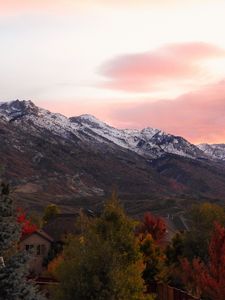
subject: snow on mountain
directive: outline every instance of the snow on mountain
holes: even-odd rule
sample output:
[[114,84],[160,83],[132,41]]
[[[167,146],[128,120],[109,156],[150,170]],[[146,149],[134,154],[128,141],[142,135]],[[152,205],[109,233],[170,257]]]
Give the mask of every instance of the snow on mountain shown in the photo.
[[8,122],[15,122],[24,126],[29,125],[27,130],[35,130],[39,128],[45,129],[64,138],[70,139],[72,135],[80,139],[84,139],[91,143],[97,142],[114,144],[137,153],[142,156],[152,159],[160,157],[165,154],[168,153],[191,158],[198,158],[206,156],[200,147],[199,148],[180,137],[169,134],[157,129],[152,128],[136,129],[117,129],[99,120],[93,116],[87,114],[76,117],[69,118],[57,113],[52,113],[47,110],[37,107],[30,101],[22,101],[16,100],[14,101],[0,103],[0,118]]
[[76,125],[71,123],[68,118],[60,114],[56,113],[52,113],[47,110],[40,108],[36,106],[30,101],[24,101],[17,100],[13,101],[0,103],[0,117],[4,120],[10,122],[22,122],[24,127],[27,123],[32,131],[32,126],[36,128],[37,127],[49,130],[55,134],[60,135],[66,137],[70,132],[74,133],[76,130]]
[[197,146],[199,147],[198,148],[204,152],[208,157],[212,159],[221,160],[225,161],[225,144],[201,144]]
[[71,122],[79,124],[82,128],[82,130],[93,137],[115,143],[117,145],[135,152],[142,156],[148,157],[153,159],[161,156],[166,153],[176,154],[182,156],[193,158],[196,158],[204,156],[201,150],[187,141],[181,137],[177,137],[166,133],[160,130],[152,128],[145,128],[140,130],[136,129],[117,129],[110,126],[98,120],[94,117],[89,115],[82,115],[82,116],[70,118]]
[[26,115],[26,114],[30,114],[34,113],[34,109],[36,112],[36,106],[30,101],[24,101],[14,100],[16,101],[4,102],[0,102],[0,116],[7,121],[11,121],[16,120],[16,119]]

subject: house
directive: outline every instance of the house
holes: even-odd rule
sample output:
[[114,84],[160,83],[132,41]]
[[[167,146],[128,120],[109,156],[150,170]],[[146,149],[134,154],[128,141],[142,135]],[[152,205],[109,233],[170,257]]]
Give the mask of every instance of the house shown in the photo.
[[59,214],[53,217],[41,230],[37,230],[30,234],[23,237],[20,241],[20,246],[19,244],[21,250],[31,251],[30,270],[31,275],[39,276],[44,270],[44,263],[49,260],[53,259],[57,254],[61,252],[66,237],[70,234],[77,234],[78,232],[75,225],[77,219],[80,215],[81,212],[90,217],[94,217],[94,213],[90,210],[83,210],[74,214],[67,213]]
[[63,243],[65,239],[65,237],[69,235],[69,234],[73,234],[74,235],[79,234],[78,228],[76,226],[77,219],[82,215],[80,214],[84,215],[89,218],[94,218],[98,215],[96,213],[89,209],[81,209],[76,213],[61,213],[54,216],[43,228],[44,231],[53,238],[55,244],[56,243]]
[[20,250],[31,251],[31,256],[32,256],[30,261],[29,268],[30,274],[39,275],[42,273],[43,269],[43,265],[44,261],[47,257],[52,245],[53,241],[52,237],[50,237],[47,233],[42,230],[37,230],[32,233],[28,235],[25,235],[20,241],[20,245],[19,243]]

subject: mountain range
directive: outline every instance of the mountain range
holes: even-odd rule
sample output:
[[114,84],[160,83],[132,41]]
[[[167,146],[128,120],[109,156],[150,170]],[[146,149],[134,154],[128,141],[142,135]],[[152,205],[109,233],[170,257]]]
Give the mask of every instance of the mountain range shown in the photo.
[[147,209],[153,209],[169,207],[176,202],[173,206],[182,208],[196,201],[218,201],[223,202],[225,198],[225,144],[207,144],[195,145],[180,137],[150,127],[142,129],[116,129],[90,115],[84,115],[68,118],[60,114],[50,112],[36,106],[33,102],[16,100],[8,102],[0,102],[0,165],[4,179],[9,180],[12,186],[17,200],[24,206],[34,209],[39,209],[51,202],[59,204],[66,210],[76,209],[81,206],[99,206],[105,198],[109,196],[113,189],[116,189],[126,208],[133,214],[138,214]]

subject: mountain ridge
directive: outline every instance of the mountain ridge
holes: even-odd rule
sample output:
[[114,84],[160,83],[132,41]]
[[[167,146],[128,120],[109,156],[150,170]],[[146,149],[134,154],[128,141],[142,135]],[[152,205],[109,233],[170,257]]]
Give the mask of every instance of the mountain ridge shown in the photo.
[[[24,101],[15,100],[15,101],[0,103],[0,114],[7,120],[11,122],[16,120],[18,118],[34,116],[33,123],[36,116],[36,125],[40,126],[44,126],[48,129],[52,130],[56,133],[65,134],[66,131],[71,132],[76,135],[80,130],[84,130],[86,134],[93,136],[97,136],[114,143],[117,145],[135,152],[142,156],[154,159],[159,157],[166,153],[175,154],[191,158],[209,158],[209,155],[196,146],[192,144],[182,137],[169,134],[157,129],[149,127],[141,129],[117,129],[99,120],[94,116],[87,114],[68,118],[58,113],[52,113],[47,110],[35,106],[33,102],[22,100]],[[41,118],[47,122],[40,123],[40,118]]]
[[181,203],[186,203],[181,199],[188,199],[189,202],[204,199],[223,201],[225,197],[225,165],[222,161],[212,160],[194,145],[182,138],[167,134],[157,129],[129,130],[121,130],[112,127],[90,115],[85,115],[69,118],[57,113],[52,113],[36,106],[30,101],[16,101],[0,103],[0,165],[5,169],[4,177],[11,182],[16,197],[21,205],[39,209],[51,202],[62,205],[66,211],[82,206],[88,207],[98,205],[109,195],[113,188],[116,188],[125,206],[135,214],[174,199]]

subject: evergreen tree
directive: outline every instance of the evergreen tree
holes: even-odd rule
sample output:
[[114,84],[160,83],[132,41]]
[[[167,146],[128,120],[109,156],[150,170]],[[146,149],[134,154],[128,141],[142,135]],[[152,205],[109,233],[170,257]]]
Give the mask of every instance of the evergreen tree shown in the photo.
[[17,219],[14,211],[13,206],[12,200],[9,195],[9,186],[1,183],[0,196],[0,258],[0,300],[41,300],[45,298],[40,294],[38,292],[36,288],[31,282],[27,281],[27,267],[28,257],[25,253],[21,253],[18,249],[18,242],[21,236],[21,230],[20,226],[17,222]]

